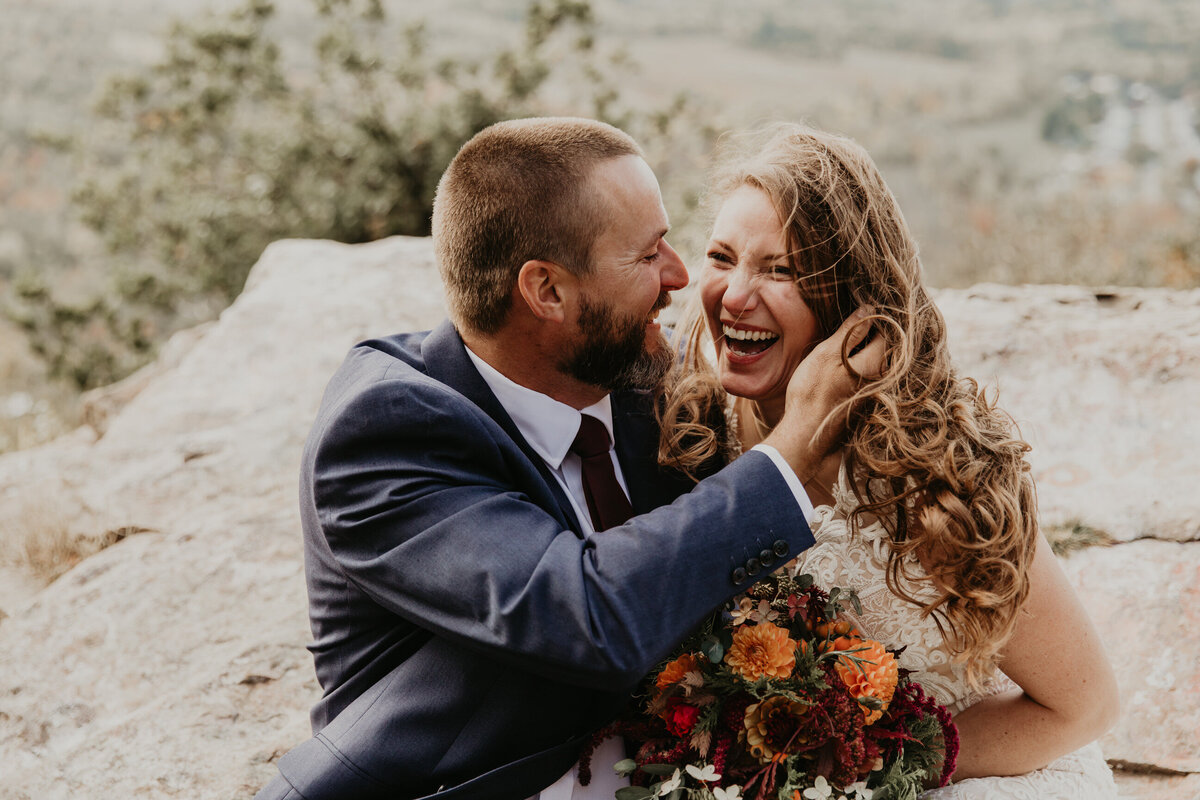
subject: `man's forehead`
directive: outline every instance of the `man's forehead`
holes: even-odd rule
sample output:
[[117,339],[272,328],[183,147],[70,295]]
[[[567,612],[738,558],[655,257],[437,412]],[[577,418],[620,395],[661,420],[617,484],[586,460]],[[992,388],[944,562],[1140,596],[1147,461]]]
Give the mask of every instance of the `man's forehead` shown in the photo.
[[621,240],[620,244],[631,249],[643,249],[651,247],[669,231],[669,222],[653,172],[643,159],[636,156],[623,156],[602,163],[593,176],[594,186],[602,200],[601,212],[605,218],[604,232]]
[[631,199],[650,197],[659,198],[659,188],[657,179],[649,165],[640,156],[625,155],[597,162],[589,177],[593,187],[604,195],[616,199]]

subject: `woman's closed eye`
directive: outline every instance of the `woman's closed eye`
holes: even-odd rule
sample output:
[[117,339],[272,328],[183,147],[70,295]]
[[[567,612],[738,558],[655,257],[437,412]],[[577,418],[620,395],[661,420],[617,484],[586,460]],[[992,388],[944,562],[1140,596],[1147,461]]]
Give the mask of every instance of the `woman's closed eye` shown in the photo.
[[774,279],[779,280],[792,280],[794,276],[792,268],[785,264],[776,264],[765,268],[764,272]]
[[707,259],[715,266],[721,268],[727,268],[732,267],[734,263],[734,259],[725,252],[715,250],[707,253]]

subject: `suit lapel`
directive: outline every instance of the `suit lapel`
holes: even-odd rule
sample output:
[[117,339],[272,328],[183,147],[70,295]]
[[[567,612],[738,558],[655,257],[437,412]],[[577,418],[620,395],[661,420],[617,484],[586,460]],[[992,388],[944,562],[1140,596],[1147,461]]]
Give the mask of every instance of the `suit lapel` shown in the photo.
[[557,510],[561,522],[580,536],[580,526],[570,502],[544,460],[533,450],[472,363],[460,336],[450,321],[446,320],[430,332],[421,345],[421,351],[427,374],[457,391],[477,406],[500,426],[513,441],[541,475],[549,499],[553,501],[554,507],[546,510]]
[[626,391],[612,393],[615,447],[635,514],[643,514],[674,501],[677,497],[691,488],[693,484],[681,475],[659,468],[657,461],[659,430],[652,408],[653,398],[649,392]]

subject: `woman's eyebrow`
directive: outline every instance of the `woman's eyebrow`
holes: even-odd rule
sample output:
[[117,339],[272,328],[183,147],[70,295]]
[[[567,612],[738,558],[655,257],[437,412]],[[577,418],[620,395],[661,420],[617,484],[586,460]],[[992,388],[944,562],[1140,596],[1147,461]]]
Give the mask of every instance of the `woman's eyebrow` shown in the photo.
[[[770,254],[762,257],[762,261],[768,263],[778,262],[785,266],[790,266],[787,254]],[[731,246],[721,240],[715,238],[710,240],[705,249],[710,249],[714,247],[733,252],[735,252]]]

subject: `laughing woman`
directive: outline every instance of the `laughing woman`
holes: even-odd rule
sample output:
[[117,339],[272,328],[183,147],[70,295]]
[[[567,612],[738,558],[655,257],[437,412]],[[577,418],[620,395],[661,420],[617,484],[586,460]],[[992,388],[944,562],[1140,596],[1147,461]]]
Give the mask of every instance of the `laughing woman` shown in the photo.
[[[1069,798],[1095,800],[1117,796],[1112,776],[1095,742],[1114,722],[1119,708],[1114,676],[1095,631],[1037,526],[1035,496],[1023,443],[1009,418],[950,364],[943,319],[923,286],[917,248],[893,197],[867,153],[851,140],[790,124],[758,134],[725,158],[711,189],[717,211],[698,293],[703,309],[689,327],[686,372],[666,401],[661,459],[685,470],[722,450],[735,452],[763,440],[782,415],[788,381],[799,361],[861,304],[875,307],[874,329],[887,345],[884,376],[865,385],[856,399],[844,449],[807,488],[818,507],[812,528],[817,542],[790,567],[813,575],[821,585],[856,588],[864,605],[855,622],[865,634],[892,647],[905,647],[904,660],[920,682],[954,713],[962,741],[954,784],[926,793],[925,798]],[[728,431],[713,431],[704,424],[715,404],[728,410]],[[715,366],[704,358],[706,337],[715,347]]]

